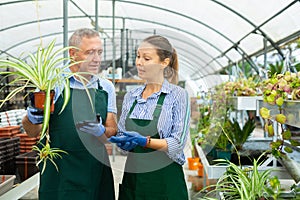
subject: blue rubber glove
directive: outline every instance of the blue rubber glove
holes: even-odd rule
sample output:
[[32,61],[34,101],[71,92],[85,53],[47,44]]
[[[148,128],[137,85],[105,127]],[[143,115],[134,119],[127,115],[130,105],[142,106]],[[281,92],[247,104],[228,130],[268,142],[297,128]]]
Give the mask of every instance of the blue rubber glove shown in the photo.
[[31,107],[27,107],[27,116],[29,120],[32,124],[42,124],[44,119],[43,115],[43,111],[42,113],[39,109]]
[[138,145],[134,140],[133,142],[134,138],[133,137],[123,136],[113,136],[111,137],[107,140],[113,143],[116,143],[118,147],[126,151],[129,151],[136,147]]
[[103,135],[105,133],[106,129],[102,123],[102,119],[100,118],[99,122],[97,121],[85,121],[77,123],[76,126],[79,130],[83,132],[88,133],[90,134],[98,137]]
[[122,143],[131,142],[134,138],[122,135],[120,136],[112,136],[107,140],[113,143]]
[[130,151],[135,148],[138,144],[136,142],[132,141],[131,142],[119,143],[117,143],[117,146],[122,149],[126,151]]
[[141,135],[137,132],[131,131],[127,131],[129,132],[125,132],[123,133],[125,137],[126,135],[130,141],[134,141],[136,143],[140,146],[145,147],[147,143],[147,137]]

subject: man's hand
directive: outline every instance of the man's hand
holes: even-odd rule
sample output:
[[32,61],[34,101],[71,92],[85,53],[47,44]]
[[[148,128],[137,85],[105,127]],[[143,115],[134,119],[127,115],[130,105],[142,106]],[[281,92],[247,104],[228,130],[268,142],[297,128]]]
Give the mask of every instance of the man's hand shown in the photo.
[[43,111],[42,113],[39,109],[31,107],[27,107],[27,116],[29,120],[32,124],[42,124],[44,119],[43,115]]
[[102,126],[102,119],[100,118],[99,122],[97,121],[88,121],[78,122],[76,125],[77,129],[78,129],[83,132],[88,133],[95,136],[99,137],[103,135],[104,134],[106,130],[104,126],[103,124]]

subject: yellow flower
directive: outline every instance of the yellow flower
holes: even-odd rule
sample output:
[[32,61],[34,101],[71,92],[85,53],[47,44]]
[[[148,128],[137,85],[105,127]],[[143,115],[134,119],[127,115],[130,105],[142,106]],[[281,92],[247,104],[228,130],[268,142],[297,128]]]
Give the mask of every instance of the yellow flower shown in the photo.
[[259,112],[261,117],[265,119],[269,119],[270,117],[270,110],[266,109],[268,108],[262,107]]

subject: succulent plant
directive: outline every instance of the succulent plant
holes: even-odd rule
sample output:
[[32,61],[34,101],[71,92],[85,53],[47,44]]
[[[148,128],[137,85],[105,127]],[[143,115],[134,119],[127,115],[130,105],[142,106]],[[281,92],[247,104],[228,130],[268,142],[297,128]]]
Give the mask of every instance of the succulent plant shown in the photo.
[[235,81],[229,81],[224,84],[223,88],[225,91],[227,95],[238,96],[254,96],[258,95],[260,84],[251,77],[246,79],[244,78],[238,79]]
[[284,113],[284,101],[289,99],[296,100],[300,99],[300,73],[285,72],[284,74],[273,74],[270,78],[263,81],[264,88],[262,86],[263,94],[263,100],[271,105],[276,105],[278,108],[278,113],[271,117],[270,110],[264,107],[260,108],[260,116],[264,119],[266,123],[264,128],[269,136],[274,136],[274,126],[276,126],[275,122],[279,123],[281,136],[277,136],[275,141],[271,143],[272,150],[273,156],[279,157],[284,154],[284,152],[288,153],[293,151],[290,147],[284,147],[284,140],[289,140],[292,145],[297,146],[299,145],[299,143],[291,139],[291,133],[287,126],[283,125],[288,121],[286,120],[290,120],[295,116],[291,115],[286,116]]

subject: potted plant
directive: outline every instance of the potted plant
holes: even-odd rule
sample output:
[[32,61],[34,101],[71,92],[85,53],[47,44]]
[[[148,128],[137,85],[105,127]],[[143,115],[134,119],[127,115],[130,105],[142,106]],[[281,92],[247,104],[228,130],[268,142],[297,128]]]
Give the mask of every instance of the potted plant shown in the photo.
[[3,90],[7,86],[14,86],[14,88],[1,102],[0,107],[4,105],[4,103],[11,99],[16,95],[28,88],[30,92],[37,92],[46,94],[42,106],[44,119],[42,126],[42,130],[40,134],[40,141],[46,137],[46,142],[41,149],[37,147],[33,148],[39,152],[40,162],[46,163],[47,158],[54,164],[53,158],[60,156],[59,153],[67,153],[58,149],[52,149],[49,144],[50,140],[49,135],[47,130],[50,118],[52,103],[51,97],[53,97],[53,92],[55,87],[64,88],[63,99],[64,97],[64,103],[60,112],[62,112],[69,101],[70,95],[69,78],[74,75],[84,82],[85,78],[81,74],[70,72],[68,68],[73,65],[78,64],[78,62],[71,62],[65,65],[66,58],[62,57],[63,53],[71,48],[76,48],[74,47],[66,47],[55,50],[55,40],[52,40],[47,47],[39,46],[35,55],[31,53],[28,53],[29,61],[27,62],[20,58],[11,57],[8,59],[0,59],[0,69],[6,69],[0,71],[0,75],[5,78],[9,78],[12,80],[2,88]]
[[188,168],[191,170],[197,170],[198,168],[198,167],[200,160],[199,156],[196,155],[195,145],[195,141],[196,142],[198,137],[198,133],[197,133],[196,129],[191,128],[190,130],[191,146],[191,157],[189,157],[187,158],[188,162]]
[[[291,101],[300,99],[300,73],[285,72],[284,74],[276,74],[272,75],[269,79],[266,79],[263,83],[265,87],[263,89],[263,100],[273,108],[276,112],[270,110],[266,107],[260,107],[260,115],[265,121],[265,130],[269,136],[274,138],[270,145],[271,147],[272,153],[275,158],[279,159],[296,182],[300,182],[300,172],[299,168],[294,161],[289,158],[288,153],[291,153],[293,150],[292,146],[300,146],[300,142],[292,138],[289,128],[285,125],[288,119],[294,116],[286,116],[285,111],[285,101],[291,98]],[[285,140],[290,142],[291,146],[285,145],[286,144]],[[278,128],[279,126],[279,131],[274,131]]]
[[259,82],[258,80],[253,78],[254,77],[251,77],[247,78],[240,78],[234,81],[228,81],[224,83],[223,88],[227,95],[234,96],[256,96],[258,91],[257,90],[260,86]]
[[224,159],[229,160],[231,159],[232,147],[232,143],[231,141],[228,133],[233,132],[230,119],[226,117],[226,118],[222,125],[221,123],[217,124],[217,132],[220,132],[220,134],[215,144],[216,152],[216,153],[215,157],[218,159]]
[[254,130],[256,126],[255,121],[254,119],[248,118],[248,119],[242,128],[241,127],[239,123],[236,119],[233,119],[233,122],[229,121],[229,126],[231,127],[231,131],[229,131],[227,132],[229,136],[234,144],[237,150],[242,150],[243,148],[244,143],[245,143],[251,134]]
[[211,97],[211,105],[207,108],[203,107],[202,111],[203,113],[203,119],[199,119],[198,128],[202,132],[201,142],[202,143],[198,142],[201,146],[203,150],[208,157],[213,159],[217,157],[217,149],[222,150],[220,149],[226,150],[229,143],[229,141],[221,128],[225,125],[228,118],[228,114],[230,110],[230,104],[228,104],[228,96],[223,88],[225,84],[221,84],[216,86],[212,92]]
[[[260,165],[263,163],[259,161],[262,158],[258,158],[253,160],[253,166],[247,167],[242,167],[231,162],[227,160],[219,160],[219,162],[222,162],[228,166],[226,172],[219,178],[218,182],[214,185],[209,185],[201,191],[210,191],[205,195],[208,196],[214,193],[219,193],[224,197],[221,199],[245,199],[250,200],[273,199],[277,199],[280,193],[280,183],[277,177],[271,177],[272,168],[263,171],[259,171]],[[205,197],[202,199],[206,199]]]

